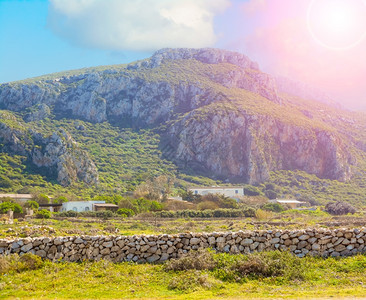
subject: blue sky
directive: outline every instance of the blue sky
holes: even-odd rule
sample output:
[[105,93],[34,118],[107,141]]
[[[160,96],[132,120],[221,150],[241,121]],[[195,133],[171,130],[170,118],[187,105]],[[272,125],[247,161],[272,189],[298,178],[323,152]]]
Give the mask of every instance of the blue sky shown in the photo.
[[0,0],[0,82],[5,82],[28,78],[54,72],[93,66],[123,63],[148,56],[150,53],[142,52],[116,51],[86,48],[73,45],[68,41],[57,36],[47,27],[48,1],[44,0],[26,1],[8,1]]
[[[67,38],[61,36],[50,27],[49,20],[49,7],[50,3],[46,0],[10,1],[0,0],[0,83],[8,82],[60,71],[93,66],[125,63],[151,56],[155,49],[142,50],[116,49],[104,49],[100,47],[78,44]],[[225,48],[231,45],[230,37],[236,34],[232,29],[236,27],[239,20],[237,7],[244,1],[234,1],[224,12],[215,16],[213,25],[218,37],[218,41],[209,46]],[[228,18],[229,14],[235,16]]]

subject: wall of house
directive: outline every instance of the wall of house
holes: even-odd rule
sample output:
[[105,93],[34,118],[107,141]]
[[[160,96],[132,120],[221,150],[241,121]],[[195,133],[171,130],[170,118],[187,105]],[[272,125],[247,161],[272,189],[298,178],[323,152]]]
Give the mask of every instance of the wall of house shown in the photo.
[[[218,189],[209,189],[211,188],[203,189],[188,189],[194,193],[192,194],[206,195],[211,193],[212,194],[222,194],[228,197],[234,197],[243,196],[244,194],[244,190],[242,187],[237,187],[239,188]],[[197,190],[197,194],[196,192]],[[237,190],[237,194],[236,192]]]
[[105,203],[105,201],[72,201],[70,202],[64,202],[62,205],[61,211],[71,211],[71,210],[79,212],[86,211],[93,211],[93,205],[97,203]]
[[186,233],[174,235],[156,235],[112,236],[79,236],[50,238],[48,237],[26,238],[12,240],[0,239],[0,254],[19,253],[17,254],[32,253],[48,259],[62,259],[66,261],[94,260],[107,259],[115,262],[126,261],[148,262],[163,261],[181,256],[189,251],[201,248],[213,248],[220,252],[237,253],[250,253],[255,251],[282,250],[287,250],[300,257],[307,255],[335,256],[343,256],[366,252],[366,228],[360,229],[337,229],[333,230],[317,229],[287,231],[245,231],[221,233]]

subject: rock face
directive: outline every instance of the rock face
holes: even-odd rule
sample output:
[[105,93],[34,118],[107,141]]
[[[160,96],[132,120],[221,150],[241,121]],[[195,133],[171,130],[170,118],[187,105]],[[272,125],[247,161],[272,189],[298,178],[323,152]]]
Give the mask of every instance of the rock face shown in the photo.
[[25,115],[24,120],[28,122],[35,121],[39,121],[49,117],[51,113],[50,109],[46,104],[42,103],[43,104],[38,104],[33,107],[33,109],[30,109],[28,113]]
[[[347,144],[336,133],[311,127],[307,128],[297,123],[289,124],[284,122],[277,116],[267,115],[238,108],[233,110],[227,108],[237,104],[231,103],[234,91],[248,91],[247,97],[258,96],[263,101],[262,105],[271,104],[275,110],[282,110],[281,100],[277,93],[277,88],[275,79],[259,70],[258,65],[242,54],[216,49],[162,49],[146,60],[131,64],[126,67],[105,69],[64,76],[0,85],[0,106],[7,109],[20,112],[27,108],[38,107],[34,112],[27,115],[29,121],[45,118],[49,115],[47,108],[52,107],[52,113],[59,116],[73,117],[93,122],[109,122],[142,128],[147,127],[164,127],[162,145],[165,155],[183,168],[193,169],[207,175],[225,179],[236,179],[242,182],[256,183],[266,180],[270,171],[282,169],[300,169],[330,179],[347,180],[351,177],[350,167],[355,161],[350,154]],[[71,164],[62,162],[56,164],[59,174],[59,180],[66,183],[68,177],[80,177],[78,172],[62,166]],[[35,150],[32,159],[38,165],[49,165],[48,153],[57,153],[51,146],[40,153]],[[71,160],[75,170],[88,167],[83,163],[79,164]],[[207,113],[205,109],[216,105],[216,110]],[[88,175],[85,181],[94,181]],[[17,143],[12,143],[12,147],[18,148]]]
[[1,150],[26,156],[36,166],[41,168],[45,167],[51,175],[55,175],[59,183],[64,186],[69,186],[74,180],[80,180],[88,184],[98,184],[98,173],[95,165],[86,152],[80,149],[76,142],[72,138],[65,130],[61,129],[46,138],[40,133],[22,128],[20,123],[12,119],[12,127],[8,124],[0,119],[0,140],[3,145]]
[[318,177],[342,180],[350,180],[351,173],[350,166],[354,161],[340,138],[326,131],[309,129],[293,126],[268,117],[248,115],[244,112],[227,111],[223,114],[217,115],[206,114],[197,118],[194,112],[171,126],[168,131],[166,140],[170,142],[164,148],[169,148],[175,161],[183,167],[187,167],[198,170],[203,169],[233,180],[245,179],[248,183],[256,183],[265,181],[269,176],[269,172],[280,169],[294,170],[298,169],[317,175]]
[[308,255],[328,257],[347,256],[366,252],[366,228],[360,229],[337,229],[333,230],[323,229],[290,230],[247,231],[220,233],[188,233],[173,235],[166,234],[157,236],[149,235],[119,236],[90,236],[46,238],[44,237],[9,240],[5,239],[0,240],[0,254],[5,255],[13,253],[23,254],[32,253],[49,260],[77,261],[106,259],[115,262],[127,261],[140,262],[152,262],[163,261],[174,258],[178,258],[190,251],[205,248],[212,248],[219,252],[226,252],[234,254],[241,253],[246,254],[259,251],[271,251],[275,250],[288,251],[300,257]]

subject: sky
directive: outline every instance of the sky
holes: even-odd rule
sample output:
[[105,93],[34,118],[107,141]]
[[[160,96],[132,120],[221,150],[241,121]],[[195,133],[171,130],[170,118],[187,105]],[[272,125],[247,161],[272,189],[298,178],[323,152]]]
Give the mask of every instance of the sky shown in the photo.
[[271,74],[285,76],[311,85],[329,94],[344,106],[353,109],[366,110],[366,0],[99,0],[0,0],[0,83],[18,80],[54,72],[94,66],[126,63],[151,56],[154,51],[167,47],[213,47],[241,52],[258,62],[262,70]]

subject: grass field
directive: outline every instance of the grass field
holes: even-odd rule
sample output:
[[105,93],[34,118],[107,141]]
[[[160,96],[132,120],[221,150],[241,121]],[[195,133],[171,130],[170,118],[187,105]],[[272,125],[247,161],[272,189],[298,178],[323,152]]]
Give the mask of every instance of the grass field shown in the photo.
[[366,257],[362,255],[340,259],[330,258],[326,259],[309,257],[301,259],[292,256],[288,253],[272,252],[262,253],[248,257],[243,255],[216,254],[212,252],[203,252],[187,258],[162,264],[144,264],[122,263],[113,264],[107,261],[74,263],[54,262],[34,262],[32,256],[22,261],[18,257],[6,258],[11,265],[11,269],[6,270],[3,257],[1,261],[0,298],[54,299],[137,298],[149,299],[160,298],[184,299],[241,298],[315,298],[366,297]]
[[[360,255],[344,258],[322,258],[312,257],[298,258],[286,252],[273,252],[259,253],[248,256],[242,255],[217,254],[212,251],[204,251],[191,254],[177,261],[172,261],[161,264],[112,263],[107,261],[73,263],[44,261],[34,256],[22,256],[0,257],[0,299],[51,299],[140,298],[144,299],[165,298],[176,299],[251,298],[341,298],[366,297],[366,255]],[[335,217],[325,214],[287,211],[286,213],[268,213],[254,218],[226,219],[157,219],[149,215],[126,219],[121,218],[107,220],[84,218],[78,218],[19,221],[15,220],[14,224],[0,224],[0,237],[12,238],[29,236],[96,235],[120,234],[125,235],[194,232],[232,231],[276,228],[289,229],[312,227],[361,227],[366,221],[363,215]]]

